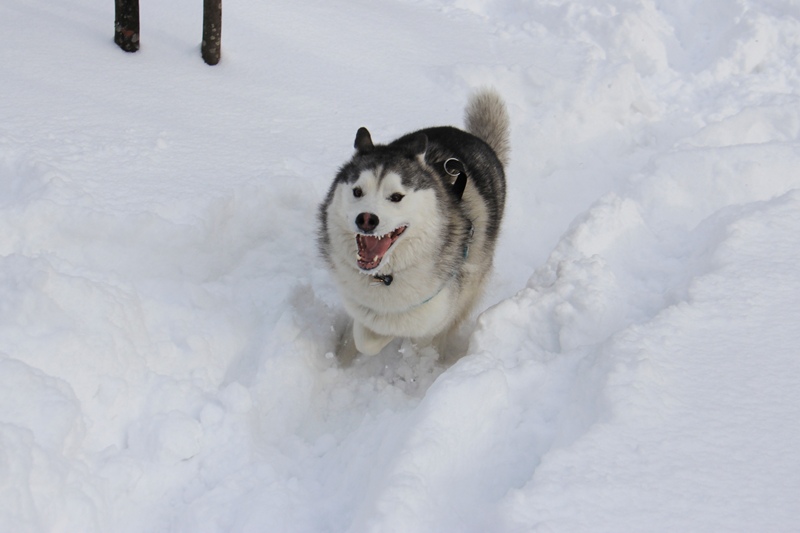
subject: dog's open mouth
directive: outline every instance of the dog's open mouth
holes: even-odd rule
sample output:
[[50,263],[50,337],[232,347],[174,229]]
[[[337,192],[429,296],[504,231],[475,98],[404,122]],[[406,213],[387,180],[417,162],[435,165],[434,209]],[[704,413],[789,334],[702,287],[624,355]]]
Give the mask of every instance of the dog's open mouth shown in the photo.
[[357,262],[358,266],[363,270],[371,270],[377,268],[385,255],[398,238],[405,230],[408,226],[401,226],[387,234],[379,236],[362,234],[356,234],[356,242],[358,247]]

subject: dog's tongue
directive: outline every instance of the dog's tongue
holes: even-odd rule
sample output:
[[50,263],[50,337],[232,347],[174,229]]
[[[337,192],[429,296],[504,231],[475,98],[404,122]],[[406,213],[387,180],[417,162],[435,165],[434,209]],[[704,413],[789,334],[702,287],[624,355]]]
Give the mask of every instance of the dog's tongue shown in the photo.
[[377,267],[385,254],[393,243],[393,239],[386,237],[382,238],[366,235],[358,235],[357,240],[359,252],[357,261],[360,268],[369,270]]
[[383,257],[401,234],[405,231],[406,226],[400,226],[392,232],[386,235],[380,236],[357,234],[356,239],[358,251],[357,263],[362,270],[371,270],[377,268],[380,264]]

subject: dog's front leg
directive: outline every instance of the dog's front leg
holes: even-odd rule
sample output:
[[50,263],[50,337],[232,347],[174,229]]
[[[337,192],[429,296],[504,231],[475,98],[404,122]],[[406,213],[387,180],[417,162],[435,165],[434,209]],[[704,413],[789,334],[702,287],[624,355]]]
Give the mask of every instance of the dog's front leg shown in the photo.
[[341,366],[346,367],[351,365],[358,353],[354,340],[353,329],[353,320],[349,318],[346,326],[342,331],[339,337],[336,349],[336,356]]
[[371,330],[356,320],[353,326],[353,335],[356,347],[358,351],[366,355],[377,355],[394,337],[381,335]]

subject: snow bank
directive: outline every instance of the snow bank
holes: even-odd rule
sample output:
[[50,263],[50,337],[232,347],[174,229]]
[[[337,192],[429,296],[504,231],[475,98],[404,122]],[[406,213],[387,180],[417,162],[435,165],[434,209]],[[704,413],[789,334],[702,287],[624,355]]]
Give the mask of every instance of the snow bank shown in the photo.
[[[0,396],[0,531],[705,531],[789,531],[799,520],[793,496],[800,493],[799,441],[800,247],[800,10],[772,0],[691,2],[399,0],[377,4],[322,2],[226,5],[222,64],[209,69],[199,58],[200,12],[198,6],[142,2],[142,50],[127,56],[112,45],[112,8],[81,0],[63,3],[10,1],[0,6],[3,35],[17,45],[0,50]],[[421,126],[458,122],[469,89],[493,84],[508,100],[513,126],[507,218],[484,311],[445,355],[398,340],[380,354],[342,368],[331,354],[347,320],[313,243],[316,207],[360,126],[367,125],[380,142]]]

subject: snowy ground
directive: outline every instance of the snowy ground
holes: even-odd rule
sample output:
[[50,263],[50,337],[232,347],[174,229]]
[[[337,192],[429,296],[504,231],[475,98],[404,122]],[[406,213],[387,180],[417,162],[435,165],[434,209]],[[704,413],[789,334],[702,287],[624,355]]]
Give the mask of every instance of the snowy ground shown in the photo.
[[[0,298],[0,531],[177,532],[800,531],[800,21],[796,0],[432,0],[227,2],[223,7],[223,61],[209,68],[199,58],[202,7],[196,0],[142,1],[142,49],[126,55],[112,43],[113,1],[3,0],[0,11]],[[513,126],[507,214],[493,280],[479,316],[464,329],[462,347],[443,357],[400,341],[343,369],[329,356],[346,317],[314,245],[316,207],[363,124],[379,143],[425,125],[458,124],[470,89],[491,84],[507,98]]]

